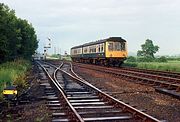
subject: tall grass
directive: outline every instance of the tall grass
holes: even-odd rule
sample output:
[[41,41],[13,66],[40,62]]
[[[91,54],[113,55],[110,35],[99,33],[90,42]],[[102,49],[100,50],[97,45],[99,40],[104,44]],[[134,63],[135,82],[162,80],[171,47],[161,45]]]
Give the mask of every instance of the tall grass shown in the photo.
[[138,66],[136,66],[140,68],[151,69],[160,70],[167,71],[180,72],[180,62],[179,64],[169,63],[138,63]]
[[180,72],[180,61],[169,61],[165,63],[155,62],[128,62],[124,64],[124,66],[137,67],[137,68],[150,69],[158,70],[167,71]]
[[0,95],[1,93],[0,98],[2,98],[2,90],[6,87],[12,85],[17,85],[17,87],[25,88],[27,84],[26,85],[25,77],[27,70],[31,67],[30,62],[25,60],[19,59],[20,60],[16,60],[12,62],[8,62],[0,65]]
[[8,84],[6,85],[11,85],[12,84],[12,80],[13,82],[16,78],[17,77],[16,72],[15,70],[4,69],[0,69],[0,83],[5,85]]

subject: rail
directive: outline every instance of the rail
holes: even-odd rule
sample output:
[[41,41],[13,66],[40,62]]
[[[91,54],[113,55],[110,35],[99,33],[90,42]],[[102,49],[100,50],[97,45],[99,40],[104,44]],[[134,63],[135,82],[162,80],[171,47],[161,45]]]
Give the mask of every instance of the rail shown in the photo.
[[101,98],[109,102],[115,106],[115,107],[120,108],[122,109],[123,107],[123,110],[128,112],[132,114],[135,118],[138,117],[136,118],[140,118],[144,121],[156,122],[160,122],[161,121],[143,112],[138,110],[139,109],[136,109],[129,105],[123,102],[118,100],[103,92],[94,86],[89,83],[85,80],[80,77],[73,71],[72,64],[70,64],[71,66],[71,70],[74,75],[71,74],[61,69],[57,69],[71,77],[73,79],[77,82],[84,85],[97,92]]
[[[139,81],[148,82],[148,83],[153,85],[156,86],[164,87],[168,89],[172,89],[172,88],[176,90],[172,92],[179,92],[180,90],[180,79],[174,78],[165,78],[167,77],[163,78],[162,76],[153,75],[142,73],[129,71],[125,71],[120,69],[116,69],[108,68],[104,67],[96,66],[93,67],[88,65],[84,66],[86,64],[82,64],[77,66],[82,67],[90,69],[99,71],[104,72],[111,74],[112,74],[122,77],[123,79],[127,79],[132,80],[133,78],[133,81]],[[175,97],[178,95],[175,95],[176,93],[170,95],[174,95]],[[161,80],[159,79],[162,78]]]
[[[43,69],[46,74],[48,77],[50,81],[52,81],[55,86],[58,90],[62,96],[61,99],[62,97],[64,102],[64,106],[68,107],[69,112],[71,116],[70,118],[72,121],[83,122],[84,122],[84,121],[73,107],[68,100],[63,90],[62,89],[62,88],[58,82],[57,81],[55,77],[55,80],[52,78],[45,68],[46,67],[44,67],[38,62],[37,62]],[[54,75],[54,77],[56,73],[63,64],[63,63],[55,70]]]

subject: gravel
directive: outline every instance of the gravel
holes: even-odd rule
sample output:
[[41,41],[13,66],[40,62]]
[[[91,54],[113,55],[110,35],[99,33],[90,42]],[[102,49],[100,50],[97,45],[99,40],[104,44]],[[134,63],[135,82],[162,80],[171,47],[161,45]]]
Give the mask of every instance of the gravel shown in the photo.
[[104,91],[118,99],[133,106],[136,106],[137,109],[142,110],[146,113],[160,120],[164,120],[172,122],[180,122],[180,102],[179,100],[163,94],[156,92],[154,88],[150,86],[139,84],[133,82],[122,80],[121,78],[105,73],[103,73],[98,71],[77,67],[79,66],[75,66],[75,72],[90,83],[94,85],[100,89]]
[[[48,108],[45,100],[41,99],[42,96],[44,96],[44,88],[42,87],[40,87],[40,81],[37,77],[37,74],[39,73],[35,72],[31,71],[31,72],[29,75],[29,77],[31,77],[30,81],[31,83],[31,87],[26,97],[29,100],[25,100],[30,102],[28,102],[14,106],[12,106],[9,108],[5,107],[3,111],[3,113],[0,117],[0,122],[3,121],[23,122],[28,121],[28,122],[37,121],[51,121],[51,117],[52,113],[51,112]],[[25,98],[24,96],[23,98]]]

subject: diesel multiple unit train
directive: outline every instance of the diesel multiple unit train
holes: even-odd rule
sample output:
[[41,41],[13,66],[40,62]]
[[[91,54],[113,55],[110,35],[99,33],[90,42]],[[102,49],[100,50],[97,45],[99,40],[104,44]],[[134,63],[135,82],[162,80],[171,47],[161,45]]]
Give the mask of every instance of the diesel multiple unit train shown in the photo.
[[109,38],[100,40],[93,42],[92,42],[77,46],[71,48],[71,57],[74,62],[90,63],[94,64],[109,65],[116,65],[120,66],[127,57],[127,44],[126,40],[125,40],[120,37],[111,37]]

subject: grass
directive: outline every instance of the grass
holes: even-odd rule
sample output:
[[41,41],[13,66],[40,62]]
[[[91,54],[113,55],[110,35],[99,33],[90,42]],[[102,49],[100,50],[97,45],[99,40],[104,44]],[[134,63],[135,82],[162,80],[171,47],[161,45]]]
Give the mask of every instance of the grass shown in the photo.
[[71,55],[69,55],[61,57],[62,61],[63,60],[71,61],[72,60],[70,56]]
[[25,80],[26,73],[30,67],[31,67],[30,62],[25,60],[19,59],[20,60],[16,60],[12,62],[7,62],[3,64],[0,65],[0,99],[2,99],[2,90],[6,87],[12,85],[17,85],[17,88],[22,89],[26,87],[27,85],[26,81]]
[[128,63],[130,62],[124,64],[125,66],[138,67],[136,68],[151,69],[158,70],[167,71],[180,72],[180,61],[169,61],[166,63],[152,62],[132,62]]

